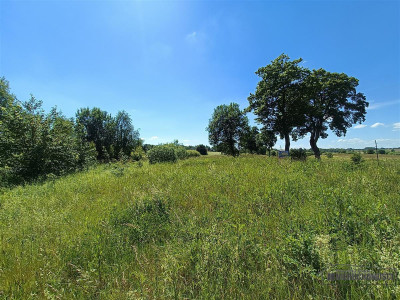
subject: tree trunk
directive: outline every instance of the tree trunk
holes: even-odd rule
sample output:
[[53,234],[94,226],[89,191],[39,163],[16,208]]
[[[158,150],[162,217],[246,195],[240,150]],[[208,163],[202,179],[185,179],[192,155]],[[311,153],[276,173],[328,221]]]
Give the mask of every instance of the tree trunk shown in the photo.
[[230,151],[232,156],[236,156],[235,149],[234,141],[232,140],[229,141],[229,145]]
[[317,145],[317,140],[319,140],[314,138],[314,134],[312,132],[311,134],[310,141],[310,145],[314,153],[315,157],[315,158],[320,159],[320,151]]
[[285,151],[289,151],[290,147],[290,138],[289,133],[287,133],[284,135],[285,139]]

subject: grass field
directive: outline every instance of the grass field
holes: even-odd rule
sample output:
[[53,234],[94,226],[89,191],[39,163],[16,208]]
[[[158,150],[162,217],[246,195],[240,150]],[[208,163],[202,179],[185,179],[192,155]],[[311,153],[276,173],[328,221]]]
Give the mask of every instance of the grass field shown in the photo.
[[41,184],[15,188],[0,194],[0,298],[9,299],[172,299],[336,299],[394,299],[400,296],[399,281],[327,281],[325,274],[333,264],[361,265],[374,272],[387,268],[400,269],[400,158],[381,159],[379,165],[369,157],[361,165],[354,165],[347,156],[322,157],[321,162],[311,158],[306,162],[300,162],[248,155],[237,158],[217,155],[189,159],[173,164],[140,165],[136,163],[103,165],[89,171],[75,174]]

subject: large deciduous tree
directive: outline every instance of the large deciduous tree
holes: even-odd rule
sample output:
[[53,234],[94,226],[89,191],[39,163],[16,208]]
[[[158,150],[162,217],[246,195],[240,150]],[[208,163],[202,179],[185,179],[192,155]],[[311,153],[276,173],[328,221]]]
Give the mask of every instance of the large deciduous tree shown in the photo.
[[294,128],[301,123],[302,116],[299,112],[302,105],[302,82],[307,74],[306,69],[298,65],[302,62],[302,58],[291,61],[287,55],[283,54],[264,67],[259,68],[256,73],[261,79],[258,84],[255,93],[248,96],[249,106],[245,111],[253,111],[256,116],[256,121],[261,124],[268,130],[280,135],[280,137],[285,139],[285,150],[289,152],[290,144],[290,136]]
[[238,103],[232,103],[228,105],[220,105],[216,107],[212,116],[206,129],[209,134],[209,141],[211,145],[226,154],[233,155],[233,156],[238,155],[239,152],[237,148],[238,143],[243,132],[248,126],[248,119],[240,109]]
[[369,106],[364,93],[357,92],[358,80],[343,73],[330,73],[323,69],[311,71],[303,83],[304,98],[304,103],[301,109],[304,117],[302,124],[296,128],[293,134],[295,138],[302,137],[308,133],[310,134],[310,145],[314,153],[316,158],[320,159],[320,152],[317,143],[320,138],[324,139],[328,136],[327,132],[328,128],[334,132],[338,137],[346,134],[347,130],[353,124],[365,121],[366,108]]

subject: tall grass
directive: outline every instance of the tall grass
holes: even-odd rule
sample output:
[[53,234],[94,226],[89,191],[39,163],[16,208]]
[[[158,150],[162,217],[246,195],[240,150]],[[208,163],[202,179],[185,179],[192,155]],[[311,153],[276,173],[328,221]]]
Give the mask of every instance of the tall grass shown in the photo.
[[347,264],[362,265],[373,271],[388,267],[400,270],[400,159],[381,160],[379,166],[368,158],[363,164],[355,165],[347,158],[295,161],[249,155],[237,158],[222,156],[197,157],[175,163],[156,164],[138,163],[106,165],[38,185],[25,186],[2,192],[0,198],[0,298],[15,299],[45,298],[60,299],[98,299],[177,298],[199,299],[276,298],[316,298],[371,299],[400,297],[400,289],[396,282],[328,281],[322,274],[333,264]]

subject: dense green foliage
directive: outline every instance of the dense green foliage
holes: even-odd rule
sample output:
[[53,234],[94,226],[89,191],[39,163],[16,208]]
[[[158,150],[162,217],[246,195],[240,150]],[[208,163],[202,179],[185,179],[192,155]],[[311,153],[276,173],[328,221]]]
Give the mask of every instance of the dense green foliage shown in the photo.
[[113,117],[105,111],[95,107],[94,109],[85,108],[79,109],[76,115],[76,123],[84,128],[84,135],[82,138],[95,144],[97,152],[97,158],[100,160],[120,159],[123,155],[130,156],[132,151],[140,144],[139,134],[137,130],[134,130],[130,117],[124,110],[117,113],[116,117]]
[[145,162],[140,168],[137,163],[101,165],[95,169],[71,175],[40,185],[26,186],[3,192],[0,196],[0,298],[11,299],[47,298],[52,299],[270,299],[395,299],[400,296],[399,285],[392,282],[340,281],[326,281],[326,272],[334,264],[361,265],[374,272],[387,268],[400,269],[400,185],[400,166],[398,156],[385,156],[377,166],[376,161],[366,158],[363,164],[353,165],[346,154],[318,161],[313,159],[303,162],[249,155],[236,158],[224,156],[203,156],[170,164],[151,165]]
[[287,55],[282,54],[268,65],[260,68],[255,72],[261,79],[257,86],[255,93],[248,96],[249,106],[248,111],[252,110],[256,116],[256,121],[275,134],[279,134],[281,138],[285,138],[285,151],[289,151],[290,145],[290,135],[295,127],[302,123],[302,109],[304,105],[301,100],[303,86],[302,84],[307,74],[306,69],[299,65],[303,59],[291,60]]
[[152,148],[147,152],[147,156],[149,160],[150,164],[165,162],[176,162],[178,159],[178,157],[174,147],[173,146],[165,145],[159,145]]
[[[269,130],[266,130],[264,126],[261,130],[256,137],[256,141],[258,150],[257,153],[260,154],[265,154],[265,152],[268,151],[269,156],[271,155],[271,151],[277,140],[276,136],[273,131]],[[263,148],[267,149],[266,150],[266,151],[262,151]]]
[[352,162],[355,164],[359,164],[364,161],[360,153],[356,152],[357,153],[353,153],[353,155],[351,157]]
[[290,152],[290,156],[292,160],[306,160],[307,158],[307,153],[305,149],[301,148],[297,149],[291,149]]
[[[147,156],[149,160],[150,164],[165,162],[175,162],[179,159],[180,160],[188,158],[191,150],[187,150],[183,145],[179,144],[176,139],[173,143],[163,144],[158,145],[153,147],[147,152]],[[193,152],[192,155],[193,157]]]
[[378,152],[378,154],[386,154],[386,151],[383,149],[379,149]]
[[232,155],[234,156],[239,154],[238,146],[240,139],[248,128],[248,119],[240,109],[238,103],[232,103],[228,105],[220,105],[215,108],[212,116],[206,129],[209,134],[209,143],[218,150],[226,154]]
[[343,73],[334,73],[328,72],[323,69],[311,70],[300,66],[302,58],[291,61],[287,55],[283,54],[266,66],[258,69],[256,73],[261,79],[256,88],[256,92],[248,97],[249,106],[245,111],[253,111],[256,116],[256,121],[266,129],[285,139],[285,151],[289,151],[290,145],[290,135],[295,140],[310,133],[310,145],[316,158],[320,158],[320,152],[317,143],[320,138],[326,138],[328,128],[338,136],[346,135],[347,130],[352,124],[364,122],[368,103],[364,94],[357,92],[358,80]]
[[9,84],[4,78],[0,78],[0,186],[7,186],[65,174],[84,169],[95,163],[96,159],[107,161],[111,159],[128,159],[135,148],[140,146],[139,133],[134,130],[130,117],[125,111],[119,112],[115,118],[98,108],[78,110],[76,120],[68,119],[54,108],[46,114],[42,108],[42,102],[31,96],[30,101],[22,102],[10,93]]
[[259,144],[257,142],[257,137],[259,134],[259,129],[255,126],[245,126],[240,136],[239,142],[240,152],[249,153],[251,154],[258,153],[259,148]]
[[66,118],[54,108],[46,115],[42,108],[42,102],[37,100],[32,95],[30,100],[25,102],[18,101],[14,95],[10,94],[8,82],[2,77],[0,83],[1,110],[0,119],[0,185],[11,185],[42,178],[49,175],[58,176],[84,168],[92,164],[95,160],[96,152],[92,143],[82,140],[80,134],[80,127],[75,125],[74,121]]
[[346,135],[347,130],[352,124],[365,122],[366,109],[369,105],[364,94],[357,92],[358,80],[343,73],[332,73],[328,72],[323,69],[307,71],[307,76],[303,83],[302,91],[303,103],[301,109],[303,113],[304,120],[297,126],[293,133],[295,137],[302,137],[307,134],[310,134],[310,145],[314,152],[316,158],[320,158],[320,151],[317,145],[319,138],[325,138],[328,136],[327,132],[328,128],[338,136]]
[[195,150],[199,152],[202,155],[207,155],[208,153],[207,147],[205,145],[201,144],[197,146]]
[[201,155],[199,151],[195,150],[187,150],[187,156],[190,157],[197,157]]

